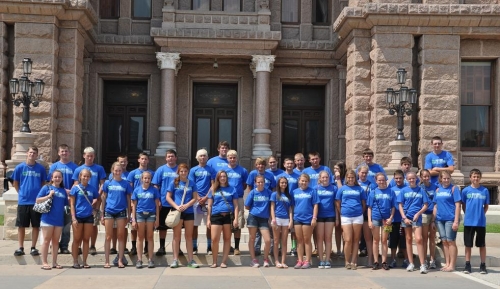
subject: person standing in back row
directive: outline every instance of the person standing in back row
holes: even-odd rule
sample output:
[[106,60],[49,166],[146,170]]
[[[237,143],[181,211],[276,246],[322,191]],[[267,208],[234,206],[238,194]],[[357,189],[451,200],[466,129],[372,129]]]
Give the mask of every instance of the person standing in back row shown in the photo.
[[425,158],[425,163],[424,168],[430,171],[431,177],[431,183],[435,184],[436,186],[439,185],[439,179],[438,181],[439,172],[444,170],[448,171],[452,174],[454,170],[454,162],[453,157],[451,153],[442,149],[443,145],[442,139],[438,136],[434,136],[431,141],[433,151],[428,154]]

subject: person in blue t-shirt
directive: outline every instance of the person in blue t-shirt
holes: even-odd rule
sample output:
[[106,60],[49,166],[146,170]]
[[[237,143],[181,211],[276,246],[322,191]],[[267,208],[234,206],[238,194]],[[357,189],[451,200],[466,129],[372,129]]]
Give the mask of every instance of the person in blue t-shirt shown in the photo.
[[[345,175],[347,171],[345,162],[341,161],[339,161],[334,165],[333,172],[333,176],[335,184],[337,188],[337,190],[345,184]],[[335,228],[335,237],[337,253],[336,253],[338,258],[343,257],[343,255],[341,249],[342,243],[343,245],[342,238],[342,227],[339,220],[338,225],[336,221]],[[339,217],[340,219],[340,214]]]
[[[265,188],[265,177],[259,173],[255,178],[255,183],[256,187],[250,191],[245,201],[245,207],[249,212],[247,220],[247,226],[249,230],[249,238],[248,245],[251,258],[251,262],[250,266],[256,268],[261,267],[255,256],[255,242],[257,231],[258,229],[261,233],[265,243],[263,267],[269,267],[268,255],[270,250],[271,240],[269,229],[270,205],[270,199],[272,192],[268,189]],[[274,177],[272,177],[273,181]]]
[[356,179],[356,173],[352,170],[347,170],[345,185],[338,189],[335,200],[336,210],[340,212],[344,241],[345,265],[346,269],[356,270],[359,244],[363,223],[363,213],[366,208],[366,194],[359,185]]
[[[141,184],[135,187],[131,197],[132,215],[132,225],[136,230],[138,239],[137,244],[137,257],[136,268],[142,268],[143,246],[144,240],[147,240],[148,252],[154,252],[154,228],[159,226],[159,218],[160,196],[159,192],[155,187],[151,185],[152,173],[148,171],[144,171],[141,175]],[[148,254],[148,268],[154,268],[153,254]]]
[[[397,257],[404,258],[402,267],[405,268],[409,265],[406,247],[405,231],[401,229],[401,216],[397,202],[399,195],[403,188],[407,187],[406,183],[405,185],[404,172],[401,170],[396,170],[393,176],[393,180],[395,180],[395,186],[391,187],[391,189],[394,193],[395,197],[395,212],[394,217],[392,223],[392,229],[389,235],[389,247],[391,250],[391,256],[392,260],[388,267],[392,268],[397,267]],[[400,252],[396,253],[398,248]]]
[[446,170],[453,174],[454,170],[454,166],[455,166],[452,154],[450,152],[443,150],[443,142],[440,136],[436,136],[432,138],[431,143],[433,151],[426,155],[425,159],[424,168],[430,171],[431,177],[431,182],[438,185],[438,176],[440,171]]
[[[331,268],[330,258],[330,254],[332,247],[332,238],[333,230],[336,224],[340,224],[340,216],[335,209],[335,199],[337,188],[330,183],[331,177],[327,171],[321,171],[319,174],[319,183],[315,188],[320,202],[318,208],[317,224],[315,229],[317,242],[318,242],[318,256],[320,260],[318,268],[323,269],[321,268],[327,269]],[[323,256],[323,252],[327,252],[324,258]]]
[[368,221],[368,227],[372,230],[373,242],[373,260],[375,260],[372,266],[373,271],[381,268],[378,261],[379,251],[379,244],[381,239],[382,253],[381,267],[385,270],[390,270],[388,262],[387,264],[388,242],[389,231],[392,229],[392,223],[395,211],[395,196],[393,191],[387,187],[387,182],[383,173],[377,173],[376,180],[378,187],[372,191],[368,197],[367,203]]
[[428,208],[422,215],[422,230],[423,242],[424,256],[427,256],[427,247],[429,250],[430,260],[428,264],[428,269],[436,269],[435,253],[436,251],[436,244],[435,242],[437,229],[436,228],[435,219],[433,215],[435,193],[437,186],[429,181],[431,177],[429,170],[424,169],[419,172],[421,181],[420,186],[427,195],[429,200]]
[[[42,187],[36,198],[36,203],[41,203],[51,198],[52,198],[52,205],[50,211],[42,214],[40,225],[42,228],[43,237],[42,250],[42,269],[49,270],[52,268],[61,269],[63,268],[57,263],[58,247],[60,238],[64,224],[64,208],[68,203],[67,194],[64,187],[62,172],[55,170],[52,174],[52,176],[50,184]],[[52,266],[49,266],[47,260],[49,247],[52,242]]]
[[296,153],[294,156],[294,163],[295,165],[294,172],[300,175],[305,168],[305,158],[303,154],[301,153]]
[[274,250],[275,266],[278,268],[288,268],[286,263],[287,247],[287,240],[288,232],[293,226],[293,213],[292,209],[291,196],[289,192],[288,181],[286,177],[282,176],[277,179],[278,184],[275,192],[272,193],[271,198],[271,223],[273,231],[274,241],[274,248],[279,248],[280,243],[282,244],[281,249],[281,262],[279,262],[279,254],[278,250]]
[[[286,178],[288,182],[288,189],[290,193],[294,191],[298,186],[298,180],[300,176],[300,173],[295,172],[294,167],[294,163],[293,159],[289,158],[285,158],[284,162],[283,164],[285,169],[284,173],[279,176],[278,175],[278,179],[282,177]],[[290,229],[291,247],[291,251],[288,253],[292,256],[296,256],[297,254],[296,243],[296,238],[294,229],[292,224],[292,228]]]
[[73,186],[70,192],[70,204],[73,232],[72,256],[73,258],[73,268],[77,269],[81,268],[78,262],[78,248],[83,241],[82,250],[82,254],[83,268],[90,268],[87,262],[87,259],[89,251],[89,241],[93,230],[94,216],[96,212],[92,207],[98,207],[100,203],[100,196],[97,188],[93,187],[88,183],[91,178],[91,172],[87,169],[81,169],[78,180],[79,184]]
[[219,170],[224,170],[228,165],[228,161],[227,154],[230,149],[230,145],[229,142],[225,141],[220,141],[218,145],[217,150],[219,153],[219,155],[212,158],[208,160],[207,165],[211,167],[217,172],[221,171]]
[[284,172],[282,169],[278,168],[278,163],[276,157],[272,156],[271,155],[268,159],[268,163],[269,167],[270,168],[266,169],[266,172],[269,172],[273,174],[275,178],[275,181],[277,181],[279,175],[283,174]]
[[[213,247],[212,262],[210,268],[216,268],[219,250],[219,244],[221,232],[223,236],[223,254],[220,266],[222,268],[227,268],[227,261],[230,250],[231,242],[231,220],[234,228],[238,228],[238,216],[239,212],[238,205],[238,194],[234,187],[230,186],[228,182],[228,175],[226,171],[222,170],[216,174],[214,183],[208,193],[207,211],[210,217],[207,221],[207,225],[211,230],[212,234],[211,235]],[[234,220],[231,219],[231,214],[234,214]]]
[[358,173],[359,168],[364,165],[368,166],[369,169],[367,177],[371,184],[376,184],[375,177],[376,174],[380,172],[384,174],[386,176],[386,180],[387,180],[387,176],[385,171],[381,165],[377,163],[373,162],[374,154],[374,153],[371,149],[367,148],[365,149],[364,149],[362,153],[364,162],[359,165],[356,170],[356,173]]
[[488,189],[480,185],[482,174],[480,170],[476,169],[472,169],[470,172],[470,177],[471,185],[470,185],[462,190],[462,209],[464,213],[464,234],[465,256],[466,265],[465,263],[464,273],[468,274],[472,273],[470,261],[472,248],[474,243],[474,237],[476,234],[475,244],[479,249],[481,263],[480,266],[480,274],[487,274],[487,271],[485,263],[486,257],[486,244],[485,240],[486,234],[486,213],[489,207],[490,197]]
[[[360,252],[358,256],[363,257],[367,256],[368,258],[367,266],[372,268],[373,262],[373,251],[372,253],[373,244],[372,239],[373,241],[372,231],[368,224],[368,214],[366,209],[363,213],[363,223],[362,234],[360,243],[359,248]],[[366,165],[362,165],[358,167],[358,183],[362,189],[365,195],[365,198],[368,199],[368,197],[373,190],[377,188],[377,184],[373,183],[368,180],[369,167]]]
[[39,252],[36,248],[40,227],[40,221],[41,215],[33,210],[37,195],[47,179],[45,168],[36,162],[38,155],[38,148],[33,146],[28,149],[26,162],[21,163],[16,166],[12,175],[13,185],[18,194],[18,202],[16,223],[16,227],[18,227],[18,237],[19,249],[15,250],[14,255],[18,256],[25,255],[24,250],[25,228],[32,226],[32,244],[30,252],[31,256],[38,256]]
[[[407,157],[402,157],[400,161],[400,170],[403,172],[404,176],[404,183],[407,187],[409,184],[406,180],[406,173],[410,172],[412,167],[412,162],[411,158]],[[392,179],[391,179],[388,185],[389,189],[390,188],[396,185],[394,178]],[[420,180],[417,175],[417,185],[421,184],[420,183]]]
[[128,182],[122,178],[123,169],[119,162],[114,162],[111,168],[113,175],[113,180],[108,180],[104,182],[100,192],[102,199],[101,211],[104,211],[104,216],[101,216],[101,224],[105,225],[106,236],[105,243],[105,263],[104,268],[110,268],[109,261],[110,249],[113,233],[114,222],[116,221],[118,244],[118,254],[117,258],[118,268],[124,268],[125,266],[123,261],[124,257],[125,239],[125,228],[130,218],[130,209],[132,188]]
[[422,228],[422,215],[427,209],[429,201],[427,195],[423,189],[416,184],[417,177],[415,172],[407,172],[406,177],[409,185],[401,190],[397,200],[398,206],[402,219],[402,223],[401,225],[405,231],[406,245],[409,263],[406,269],[409,272],[413,272],[415,268],[413,260],[413,249],[412,245],[413,241],[413,234],[415,237],[420,264],[420,274],[427,274],[427,266],[425,263],[425,257],[423,253]]
[[192,240],[194,224],[194,212],[193,205],[198,199],[197,186],[195,181],[188,178],[189,168],[187,164],[181,163],[178,167],[176,172],[178,176],[174,180],[167,188],[167,194],[166,198],[172,209],[181,212],[180,221],[173,229],[173,261],[170,266],[170,268],[178,268],[179,264],[178,256],[179,256],[182,231],[183,226],[185,229],[184,234],[188,256],[188,262],[187,266],[191,268],[198,268],[199,266],[193,258],[193,244]]
[[[299,187],[292,192],[293,217],[294,227],[297,239],[297,262],[294,268],[297,269],[307,269],[311,268],[312,260],[312,248],[311,239],[313,231],[317,224],[318,213],[320,200],[319,199],[316,190],[309,187],[310,178],[308,174],[302,173],[299,178]],[[305,262],[304,259],[304,254],[305,256]]]
[[440,234],[440,238],[442,241],[445,258],[445,263],[440,270],[446,272],[451,272],[455,270],[458,252],[456,242],[456,237],[460,221],[461,198],[462,198],[459,187],[451,184],[451,174],[447,171],[441,171],[439,174],[439,184],[435,194],[433,214]]
[[333,179],[331,169],[326,166],[320,165],[321,159],[320,154],[317,152],[312,152],[310,153],[309,154],[309,161],[311,164],[311,166],[303,170],[302,173],[306,173],[310,176],[310,180],[309,184],[310,188],[314,188],[318,185],[319,175],[321,171],[326,171],[329,175],[331,179],[330,178],[330,183],[333,183]]

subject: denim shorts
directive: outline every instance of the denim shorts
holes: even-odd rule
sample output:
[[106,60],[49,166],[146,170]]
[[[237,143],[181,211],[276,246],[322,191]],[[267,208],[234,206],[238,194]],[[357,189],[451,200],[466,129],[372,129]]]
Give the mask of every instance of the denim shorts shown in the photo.
[[248,228],[252,227],[256,227],[260,229],[265,229],[269,230],[269,219],[267,218],[262,218],[254,216],[250,214],[248,214],[247,222],[247,226]]
[[401,227],[405,228],[408,227],[422,227],[422,222],[420,221],[414,222],[413,221],[411,225],[407,225],[407,224],[403,222],[405,221],[401,221]]
[[381,220],[373,220],[372,218],[372,222],[373,226],[380,227],[384,226],[383,225],[383,221]]
[[156,215],[155,213],[145,212],[137,212],[136,215],[136,221],[137,223],[146,222],[150,222],[154,223],[156,220]]
[[113,214],[106,212],[105,211],[104,218],[105,219],[126,219],[127,217],[127,211],[126,209],[114,214]]
[[439,233],[440,235],[440,239],[444,241],[455,241],[456,239],[457,232],[452,230],[453,222],[454,221],[439,221],[435,221]]

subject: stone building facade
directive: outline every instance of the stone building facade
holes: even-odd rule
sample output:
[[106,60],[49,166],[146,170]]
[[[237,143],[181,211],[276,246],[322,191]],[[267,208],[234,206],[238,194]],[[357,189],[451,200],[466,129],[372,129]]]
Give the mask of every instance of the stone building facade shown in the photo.
[[179,161],[193,163],[196,150],[204,146],[214,155],[219,138],[228,140],[239,153],[241,165],[251,169],[254,157],[276,155],[282,159],[299,152],[319,151],[326,166],[345,159],[350,168],[361,162],[361,151],[368,146],[374,150],[377,162],[387,165],[391,155],[388,143],[394,139],[396,118],[388,114],[384,90],[396,86],[396,70],[404,67],[408,73],[407,86],[418,89],[419,97],[413,116],[405,118],[405,135],[411,142],[415,166],[422,167],[423,158],[430,150],[430,139],[437,134],[443,138],[446,149],[452,152],[463,177],[458,174],[460,182],[467,182],[467,171],[474,166],[483,169],[488,185],[497,186],[500,169],[499,116],[500,70],[500,0],[286,0],[4,0],[0,0],[0,44],[1,49],[0,88],[1,160],[9,159],[14,152],[13,135],[21,126],[21,108],[13,107],[8,90],[8,79],[21,75],[23,58],[30,57],[33,61],[33,78],[42,78],[47,86],[40,106],[32,109],[30,125],[44,160],[55,161],[57,145],[63,143],[70,145],[76,162],[85,146],[93,146],[97,152],[97,161],[109,166],[119,153],[129,153],[132,166],[138,151],[150,151],[154,167],[164,164],[164,152],[172,147],[178,151]]

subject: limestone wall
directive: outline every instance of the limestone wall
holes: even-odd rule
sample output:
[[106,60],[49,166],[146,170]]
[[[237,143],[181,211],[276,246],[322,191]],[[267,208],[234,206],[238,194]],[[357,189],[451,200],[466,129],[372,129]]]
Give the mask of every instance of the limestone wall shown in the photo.
[[8,55],[8,45],[7,30],[7,26],[4,22],[0,22],[0,87],[0,161],[4,161],[6,158],[6,153],[5,149],[7,144],[7,133],[9,124],[7,119],[8,109],[7,100],[10,96],[9,91],[9,83],[8,85],[9,77],[8,70],[9,66]]

